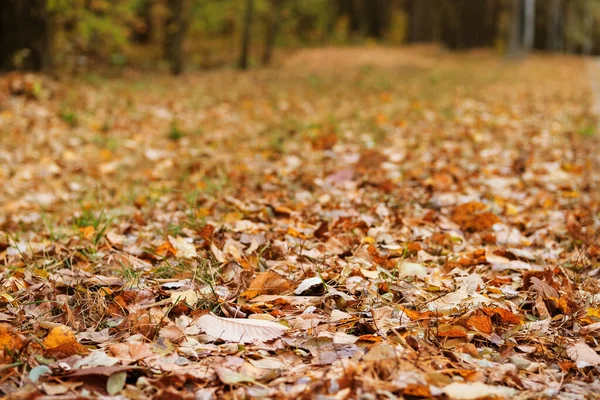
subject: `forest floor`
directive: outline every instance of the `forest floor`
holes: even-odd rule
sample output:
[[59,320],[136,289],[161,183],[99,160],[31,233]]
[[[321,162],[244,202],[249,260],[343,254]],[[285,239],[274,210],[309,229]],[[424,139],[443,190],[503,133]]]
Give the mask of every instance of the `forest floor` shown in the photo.
[[55,81],[42,76],[11,74],[0,78],[0,393],[10,398],[90,398],[107,395],[133,399],[288,398],[302,399],[481,398],[593,398],[600,393],[600,146],[590,76],[600,78],[600,69],[579,57],[533,55],[524,61],[510,62],[484,53],[450,55],[431,49],[310,49],[291,56],[282,66],[243,73],[230,70],[186,75],[178,78],[129,72],[124,77],[107,79],[95,74]]

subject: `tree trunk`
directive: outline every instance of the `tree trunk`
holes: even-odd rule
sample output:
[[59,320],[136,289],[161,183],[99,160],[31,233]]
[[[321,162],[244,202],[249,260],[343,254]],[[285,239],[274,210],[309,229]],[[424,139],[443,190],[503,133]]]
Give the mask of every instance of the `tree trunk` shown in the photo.
[[430,0],[413,0],[409,3],[408,10],[409,8],[408,37],[408,41],[412,43],[431,41],[432,39],[431,29],[427,29],[431,26]]
[[49,70],[52,65],[52,54],[51,50],[52,40],[51,18],[46,8],[46,0],[30,0],[25,3],[21,0],[1,0],[0,5],[0,69],[8,70],[14,68],[34,70]]
[[386,0],[370,0],[363,5],[367,14],[368,25],[368,32],[369,36],[380,40],[383,39],[387,31],[388,23],[388,19],[391,13],[390,1]]
[[561,11],[562,9],[561,0],[549,0],[546,30],[546,49],[549,51],[556,51],[560,50],[560,40],[561,18]]
[[511,21],[508,56],[514,58],[521,56],[522,52],[522,38],[521,34],[522,28],[522,20],[521,15],[523,10],[522,5],[523,5],[522,0],[512,0]]
[[582,45],[582,51],[584,55],[589,55],[592,53],[593,45],[594,21],[594,17],[591,13],[589,9],[587,9],[587,14],[583,17],[584,39]]
[[152,11],[154,0],[141,0],[136,11],[136,15],[139,22],[143,24],[143,26],[139,26],[134,29],[133,38],[134,41],[141,44],[148,44],[151,42],[153,29]]
[[362,28],[360,14],[360,0],[340,0],[339,5],[339,16],[348,16],[348,34],[351,36],[355,36],[362,33]]
[[243,70],[247,70],[249,66],[249,55],[251,39],[251,31],[253,19],[254,7],[254,0],[246,0],[246,7],[243,25],[242,41],[241,50],[239,61],[239,68]]
[[170,70],[173,75],[180,75],[183,69],[183,56],[182,52],[183,42],[187,28],[187,20],[184,16],[185,0],[167,0],[169,15],[166,21],[165,30],[164,54],[165,58],[170,64]]
[[534,41],[535,25],[535,0],[524,0],[524,13],[523,42],[523,48],[525,52],[529,52],[532,49]]
[[265,46],[263,55],[262,60],[264,65],[269,65],[272,60],[273,51],[275,40],[279,26],[281,15],[281,7],[283,3],[283,0],[270,0],[270,6],[266,29]]

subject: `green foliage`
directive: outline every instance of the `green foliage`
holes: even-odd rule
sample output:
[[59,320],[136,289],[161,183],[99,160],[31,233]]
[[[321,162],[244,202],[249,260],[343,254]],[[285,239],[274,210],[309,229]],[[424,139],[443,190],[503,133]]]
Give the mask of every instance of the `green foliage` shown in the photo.
[[63,121],[73,128],[77,126],[78,122],[78,118],[76,112],[72,110],[69,108],[62,108],[60,112],[60,116]]
[[184,137],[185,136],[185,132],[181,130],[178,126],[176,121],[174,119],[171,124],[170,130],[169,133],[168,138],[173,141],[178,141]]
[[572,0],[567,3],[566,21],[565,28],[565,35],[567,46],[567,50],[572,50],[576,47],[584,47],[593,45],[594,37],[593,26],[600,22],[600,1],[594,0]]
[[76,0],[48,0],[47,9],[53,19],[54,29],[54,57],[65,66],[75,68],[82,60],[77,58],[82,55],[90,55],[99,56],[116,66],[123,66],[126,60],[122,53],[129,44],[129,37],[134,17],[135,8],[137,1],[133,0],[96,0],[90,3]]
[[581,127],[578,131],[578,132],[581,136],[592,137],[596,135],[596,131],[597,131],[596,127],[593,125],[586,125],[588,126]]

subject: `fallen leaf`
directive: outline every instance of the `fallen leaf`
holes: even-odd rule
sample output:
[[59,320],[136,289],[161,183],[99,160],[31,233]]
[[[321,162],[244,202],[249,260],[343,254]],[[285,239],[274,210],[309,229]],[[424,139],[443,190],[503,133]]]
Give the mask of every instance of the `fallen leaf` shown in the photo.
[[438,326],[437,331],[437,337],[456,338],[466,338],[468,335],[467,330],[463,326],[450,324],[443,324]]
[[576,364],[578,368],[584,368],[590,366],[596,366],[600,365],[600,356],[589,346],[584,342],[576,342],[567,348],[567,354]]
[[9,324],[1,323],[0,326],[0,363],[4,363],[9,364],[12,359],[12,354],[21,352],[20,351],[25,347],[28,342],[26,339],[16,328]]
[[224,318],[218,317],[211,314],[207,314],[199,318],[196,325],[206,333],[214,338],[226,341],[248,343],[255,341],[259,341],[263,342],[272,340],[281,336],[288,328],[280,324],[270,321],[253,319],[251,320],[246,319]]
[[168,236],[169,242],[176,251],[175,254],[176,257],[187,258],[192,258],[197,257],[196,249],[191,238],[187,238],[181,237],[173,238],[172,236]]
[[249,382],[250,383],[256,380],[252,377],[239,373],[227,368],[223,367],[216,367],[215,370],[220,381],[225,384],[230,385],[236,385],[236,384]]
[[29,378],[32,382],[36,383],[42,376],[47,375],[52,373],[52,371],[49,367],[44,365],[40,365],[31,369],[29,372]]
[[488,334],[492,333],[493,329],[490,317],[486,315],[472,315],[467,321],[467,326],[482,333]]
[[77,354],[88,353],[87,349],[78,342],[72,329],[66,326],[62,325],[52,329],[43,341],[44,349],[55,357],[62,358],[72,355]]
[[127,377],[127,371],[120,371],[122,372],[117,372],[111,375],[110,376],[107,381],[106,386],[107,393],[111,396],[115,396],[123,390]]
[[291,282],[274,271],[268,270],[257,275],[251,282],[247,290],[240,295],[247,300],[249,300],[259,295],[272,295],[284,293],[291,290],[292,286]]
[[514,389],[502,386],[489,385],[479,382],[474,382],[464,383],[454,382],[444,387],[442,390],[446,395],[452,399],[461,400],[470,400],[494,398],[510,398],[515,395],[517,391]]
[[184,302],[191,307],[195,307],[199,299],[198,294],[194,290],[190,289],[185,291],[179,292],[171,292],[171,300],[175,305],[179,302]]
[[323,288],[323,282],[322,278],[318,277],[312,277],[303,280],[298,286],[294,292],[297,295],[308,295],[320,292],[322,292]]

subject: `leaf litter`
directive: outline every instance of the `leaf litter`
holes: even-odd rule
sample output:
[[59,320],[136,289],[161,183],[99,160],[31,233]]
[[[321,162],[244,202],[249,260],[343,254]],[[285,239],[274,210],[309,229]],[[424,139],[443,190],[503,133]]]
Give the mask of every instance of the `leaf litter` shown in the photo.
[[[335,68],[319,50],[300,52],[277,71],[219,72],[214,75],[194,74],[178,79],[137,75],[92,84],[72,78],[57,82],[32,74],[45,94],[35,99],[0,91],[0,231],[0,393],[13,398],[60,396],[147,398],[398,398],[585,398],[600,390],[598,341],[600,334],[599,149],[597,136],[577,133],[597,124],[583,59],[534,56],[517,65],[486,56],[408,52],[394,61],[375,48],[341,50],[344,69]],[[60,117],[66,106],[78,117],[75,125]],[[182,133],[175,138],[168,134],[174,123]]]

